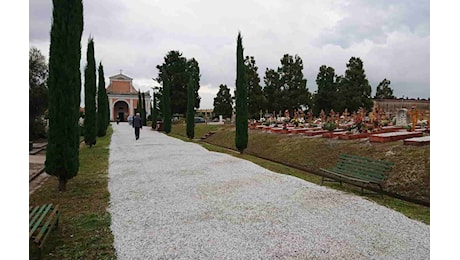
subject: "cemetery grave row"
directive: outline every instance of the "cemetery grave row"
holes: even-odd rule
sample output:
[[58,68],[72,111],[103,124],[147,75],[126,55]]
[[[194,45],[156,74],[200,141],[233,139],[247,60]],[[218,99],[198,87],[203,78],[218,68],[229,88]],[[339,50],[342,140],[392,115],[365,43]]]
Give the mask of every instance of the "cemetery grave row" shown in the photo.
[[403,144],[410,145],[424,145],[429,144],[429,112],[422,113],[413,106],[410,110],[403,108],[397,111],[393,117],[383,112],[375,106],[372,112],[366,113],[365,109],[361,109],[350,115],[346,108],[342,115],[331,110],[328,116],[322,110],[318,118],[313,117],[310,111],[306,117],[302,111],[295,111],[291,119],[288,109],[282,117],[281,113],[268,115],[259,121],[250,122],[249,128],[280,134],[294,134],[312,137],[335,138],[343,140],[349,140],[367,138],[372,142],[390,142],[400,140],[405,140]]

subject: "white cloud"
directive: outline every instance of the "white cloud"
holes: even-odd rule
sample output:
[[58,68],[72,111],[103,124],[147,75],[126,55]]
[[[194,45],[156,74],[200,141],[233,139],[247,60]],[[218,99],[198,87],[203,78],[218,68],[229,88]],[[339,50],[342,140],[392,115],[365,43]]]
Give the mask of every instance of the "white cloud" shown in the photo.
[[[158,75],[157,65],[162,64],[164,56],[171,50],[180,50],[187,59],[194,57],[199,62],[201,77],[201,85],[217,93],[219,84],[234,85],[236,73],[236,37],[240,30],[243,37],[244,55],[254,56],[262,84],[266,67],[276,69],[280,64],[280,60],[284,54],[299,55],[304,62],[304,74],[310,91],[316,90],[315,78],[320,66],[324,64],[333,67],[339,75],[345,73],[345,65],[352,56],[359,57],[363,60],[368,79],[372,82],[373,89],[384,78],[390,79],[402,94],[424,97],[429,96],[429,12],[429,0],[352,1],[320,0],[303,1],[259,0],[214,1],[208,0],[178,0],[174,1],[142,0],[125,1],[117,0],[84,1],[85,24],[82,40],[82,64],[85,64],[87,39],[90,34],[94,37],[96,61],[102,61],[106,76],[116,75],[120,69],[142,86],[149,86],[155,83],[150,79]],[[40,0],[30,2],[29,23],[29,46],[36,45],[44,55],[48,55],[52,2]],[[213,99],[212,92],[203,91],[202,104],[212,105]],[[396,83],[407,86],[401,89]]]

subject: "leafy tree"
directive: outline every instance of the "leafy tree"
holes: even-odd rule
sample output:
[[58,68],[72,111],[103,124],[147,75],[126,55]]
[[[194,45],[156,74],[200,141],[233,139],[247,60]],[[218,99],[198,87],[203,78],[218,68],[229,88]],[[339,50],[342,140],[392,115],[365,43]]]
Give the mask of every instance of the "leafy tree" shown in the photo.
[[339,99],[340,107],[340,111],[343,111],[346,107],[350,112],[357,111],[361,107],[365,108],[368,112],[372,108],[373,104],[371,97],[371,87],[366,77],[365,72],[363,68],[363,63],[361,59],[352,56],[347,64],[347,69],[345,72],[345,76],[340,79],[338,95]]
[[265,109],[271,112],[277,113],[283,109],[281,102],[282,93],[281,92],[281,81],[280,76],[278,72],[272,69],[267,68],[265,72],[264,81],[265,86],[263,90],[264,97],[266,101]]
[[327,112],[331,110],[338,111],[339,109],[337,102],[337,96],[338,90],[337,85],[335,80],[337,76],[336,76],[334,68],[325,66],[327,65],[322,65],[319,69],[317,76],[316,81],[318,88],[316,95],[315,93],[313,112],[317,116],[321,110]]
[[94,43],[93,38],[90,37],[88,41],[87,56],[87,64],[85,68],[85,108],[84,133],[85,143],[91,147],[96,144],[97,127],[96,116],[96,65],[94,55]]
[[[194,93],[195,95],[195,83],[194,78],[190,77],[187,87],[187,91],[188,97],[187,102],[187,106],[186,127],[186,134],[189,139],[193,139],[194,137],[194,128],[195,124],[194,121],[195,111],[194,107],[195,99]],[[195,68],[194,66],[189,69],[193,70]],[[191,76],[194,73],[190,73]]]
[[46,152],[45,170],[48,174],[59,177],[59,191],[65,191],[66,187],[67,181],[77,175],[79,167],[79,152],[80,134],[78,122],[79,118],[81,83],[80,61],[81,55],[81,37],[83,29],[83,5],[81,0],[75,0],[63,1],[53,0],[53,19],[51,29],[50,38],[48,90],[49,98],[49,119],[48,142]]
[[166,134],[170,133],[171,129],[172,110],[171,109],[170,82],[170,77],[171,76],[166,73],[164,76],[163,86],[162,101],[163,107],[162,111],[163,115],[163,129]]
[[304,108],[311,108],[311,94],[306,86],[307,80],[303,76],[303,64],[302,59],[298,56],[293,57],[289,54],[285,54],[281,60],[281,67],[278,68],[278,74],[280,75],[281,91],[281,105],[283,109],[288,109],[292,114],[292,111]]
[[233,101],[230,93],[230,89],[225,85],[221,84],[219,87],[219,91],[214,99],[213,105],[214,109],[213,108],[213,113],[217,115],[221,115],[225,118],[229,118],[232,116],[233,106]]
[[265,98],[263,94],[259,76],[257,72],[258,68],[255,63],[255,60],[253,56],[246,56],[244,61],[246,69],[248,85],[248,107],[249,117],[255,119],[260,117],[259,111],[265,108]]
[[41,118],[44,114],[47,108],[48,98],[48,90],[46,86],[46,82],[48,75],[48,65],[46,62],[45,58],[41,53],[39,49],[32,47],[29,51],[29,137],[31,140],[39,137],[45,137],[45,124]]
[[236,100],[236,127],[235,144],[237,149],[241,154],[247,148],[248,140],[248,84],[246,74],[246,68],[244,64],[244,59],[242,43],[242,38],[240,33],[238,33],[237,44],[236,62],[237,66],[236,87],[236,92],[235,96]]
[[379,83],[376,90],[376,94],[374,98],[379,99],[393,99],[397,98],[393,95],[393,88],[392,90],[389,86],[391,83],[391,81],[385,78],[382,82]]
[[[199,86],[199,72],[198,63],[194,59],[188,62],[186,58],[178,51],[169,51],[167,55],[164,58],[164,63],[156,66],[159,71],[158,77],[155,79],[162,84],[165,79],[167,73],[170,77],[170,92],[171,110],[173,114],[185,114],[187,109],[187,85],[189,78],[187,68],[191,66],[197,66],[193,71],[198,74],[192,76],[194,80],[198,80],[195,91],[195,108],[199,108],[200,98],[198,94]],[[160,90],[161,93],[164,90]]]
[[96,118],[97,126],[97,136],[102,137],[106,135],[106,133],[108,125],[108,119],[107,114],[109,110],[108,103],[108,98],[105,87],[105,81],[103,67],[101,61],[98,68],[98,79],[97,104],[97,120]]

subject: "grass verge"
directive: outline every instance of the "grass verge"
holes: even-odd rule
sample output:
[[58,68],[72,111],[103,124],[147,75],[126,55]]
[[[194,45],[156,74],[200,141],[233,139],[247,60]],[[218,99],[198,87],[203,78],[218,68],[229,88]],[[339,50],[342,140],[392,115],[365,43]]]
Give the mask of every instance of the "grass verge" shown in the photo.
[[[52,176],[36,191],[29,197],[29,205],[33,206],[48,203],[59,204],[61,208],[61,214],[58,230],[52,231],[46,242],[45,247],[42,253],[43,259],[116,259],[116,254],[113,244],[113,236],[110,229],[111,217],[107,210],[109,205],[110,197],[108,190],[108,170],[109,148],[112,132],[112,128],[108,127],[106,136],[97,139],[97,144],[91,148],[82,143],[79,155],[80,165],[78,175],[67,182],[67,192],[58,192],[58,179]],[[29,259],[37,259],[38,251],[35,245],[29,241]]]

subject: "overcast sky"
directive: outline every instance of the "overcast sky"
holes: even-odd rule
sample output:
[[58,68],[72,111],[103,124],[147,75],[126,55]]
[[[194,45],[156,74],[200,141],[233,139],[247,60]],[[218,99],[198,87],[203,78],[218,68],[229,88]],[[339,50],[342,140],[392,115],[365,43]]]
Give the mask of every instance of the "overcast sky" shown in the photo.
[[[82,72],[86,62],[86,49],[89,36],[94,37],[96,62],[102,61],[107,83],[109,77],[121,72],[131,77],[136,88],[146,92],[158,84],[151,79],[158,76],[157,65],[162,64],[164,56],[171,50],[179,50],[187,59],[194,58],[199,62],[201,77],[200,86],[201,108],[211,108],[220,83],[234,88],[236,76],[236,40],[239,30],[243,38],[244,55],[254,56],[262,85],[266,68],[276,69],[280,64],[280,60],[284,54],[297,55],[302,58],[307,86],[312,93],[318,89],[315,82],[320,65],[332,66],[338,75],[344,75],[347,61],[353,56],[362,58],[366,75],[372,87],[372,97],[378,84],[385,78],[391,81],[391,87],[397,97],[430,98],[430,4],[428,0],[354,0],[350,1],[330,0],[235,0],[231,1],[201,0],[172,0],[168,1],[150,0],[99,0],[94,1],[84,1],[84,31],[82,37]],[[48,58],[50,33],[52,18],[52,0],[29,0],[29,47],[36,47]]]

